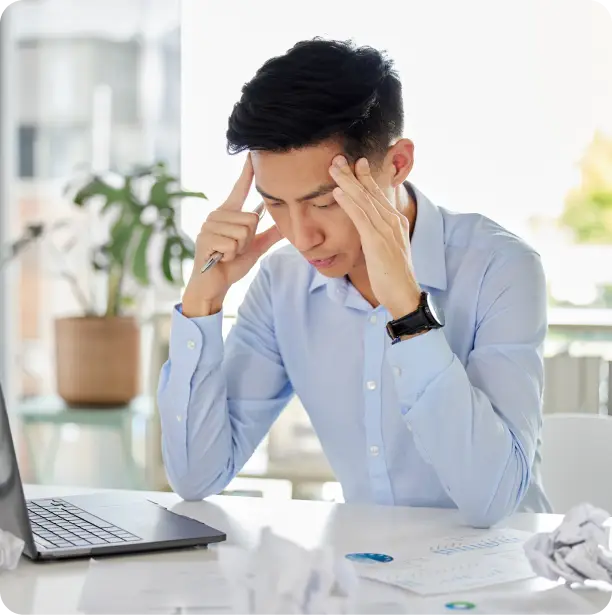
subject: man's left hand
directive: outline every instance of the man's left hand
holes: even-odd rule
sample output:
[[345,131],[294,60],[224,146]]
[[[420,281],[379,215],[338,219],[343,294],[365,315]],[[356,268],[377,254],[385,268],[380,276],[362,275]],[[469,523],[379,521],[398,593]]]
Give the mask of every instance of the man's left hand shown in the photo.
[[343,156],[336,156],[330,168],[330,174],[339,186],[332,191],[335,199],[352,221],[360,235],[369,278],[372,290],[377,299],[389,312],[394,320],[417,310],[421,292],[414,273],[410,250],[410,232],[408,219],[393,206],[372,177],[367,159],[362,158],[357,161],[354,174]]

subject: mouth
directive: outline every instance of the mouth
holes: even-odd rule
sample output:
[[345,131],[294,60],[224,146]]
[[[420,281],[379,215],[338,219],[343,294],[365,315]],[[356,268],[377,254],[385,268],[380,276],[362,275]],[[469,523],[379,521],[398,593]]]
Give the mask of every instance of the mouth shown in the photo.
[[318,268],[326,268],[332,266],[336,260],[337,254],[333,256],[325,259],[321,259],[309,260],[310,264]]

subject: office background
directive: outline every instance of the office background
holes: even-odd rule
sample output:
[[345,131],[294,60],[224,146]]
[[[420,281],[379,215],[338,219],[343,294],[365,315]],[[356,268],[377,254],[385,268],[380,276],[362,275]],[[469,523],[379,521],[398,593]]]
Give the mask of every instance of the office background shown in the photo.
[[[186,0],[110,0],[102,3],[73,0],[21,0],[4,13],[1,26],[0,287],[0,375],[11,412],[24,481],[107,487],[165,488],[154,399],[157,372],[166,355],[170,312],[182,289],[167,282],[158,265],[162,244],[151,241],[145,255],[152,275],[147,288],[131,283],[132,306],[125,309],[138,320],[138,392],[129,405],[112,409],[68,408],[58,393],[56,319],[83,313],[75,284],[102,310],[105,304],[105,276],[90,265],[91,248],[107,238],[110,222],[95,208],[76,208],[63,189],[86,169],[117,174],[162,160],[185,189],[204,192],[209,199],[186,198],[176,212],[180,232],[193,239],[210,209],[224,199],[244,160],[226,155],[224,136],[227,117],[241,87],[268,57],[282,53],[298,40],[318,35],[346,39],[388,50],[405,83],[406,135],[416,143],[415,183],[438,205],[459,211],[484,213],[525,238],[541,252],[549,284],[550,330],[546,345],[545,413],[610,414],[612,408],[612,25],[609,13],[597,2],[541,0],[500,4],[481,1],[429,3],[413,1],[394,7],[390,20],[318,1],[301,7],[276,2],[226,4]],[[294,399],[229,491],[273,497],[343,499],[298,399]],[[34,240],[13,259],[9,250],[33,223],[50,227],[59,221],[68,225]],[[254,272],[232,290],[226,306],[226,333]]]

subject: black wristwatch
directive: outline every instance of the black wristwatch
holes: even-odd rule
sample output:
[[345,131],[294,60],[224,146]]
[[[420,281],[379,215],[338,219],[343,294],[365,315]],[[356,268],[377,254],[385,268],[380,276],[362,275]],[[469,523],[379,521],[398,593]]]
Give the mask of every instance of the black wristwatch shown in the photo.
[[426,331],[443,327],[445,323],[443,310],[435,303],[431,295],[423,290],[417,309],[413,312],[396,320],[387,322],[387,331],[393,343],[397,343],[404,336],[411,336]]

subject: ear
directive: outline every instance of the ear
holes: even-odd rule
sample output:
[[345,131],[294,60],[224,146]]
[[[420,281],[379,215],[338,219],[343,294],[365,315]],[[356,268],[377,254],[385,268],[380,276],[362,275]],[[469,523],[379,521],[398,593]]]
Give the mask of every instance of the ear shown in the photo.
[[414,145],[412,141],[404,138],[397,141],[394,145],[390,147],[385,157],[384,165],[390,185],[394,188],[400,185],[406,180],[413,167],[414,161]]

